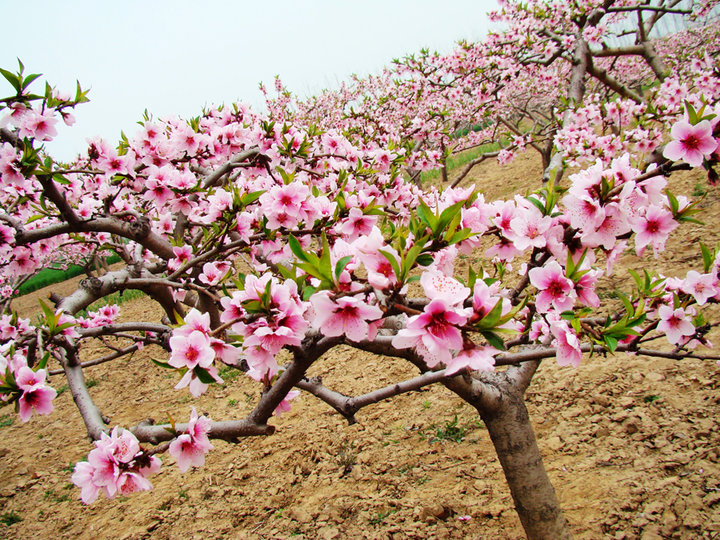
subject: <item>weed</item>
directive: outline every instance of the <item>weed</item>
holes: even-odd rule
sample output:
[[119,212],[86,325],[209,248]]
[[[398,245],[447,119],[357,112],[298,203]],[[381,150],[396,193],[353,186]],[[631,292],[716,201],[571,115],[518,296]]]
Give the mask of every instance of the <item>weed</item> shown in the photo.
[[69,386],[66,383],[57,390],[57,396],[59,396],[69,389]]
[[415,466],[415,464],[409,463],[407,464],[402,466],[398,468],[398,472],[401,474],[405,474],[411,471]]
[[382,511],[377,514],[370,519],[370,523],[373,525],[379,525],[384,522],[385,519],[398,511],[394,509],[390,509],[392,510]]
[[457,413],[452,420],[448,420],[441,426],[433,426],[434,434],[430,437],[429,442],[445,441],[449,441],[458,443],[463,441],[470,428],[466,425],[459,425],[459,418]]
[[186,499],[186,500],[189,499],[189,496],[186,489],[181,489],[178,494],[179,498]]
[[429,409],[431,406],[431,401],[427,399],[423,401],[422,405],[423,409]]
[[660,396],[658,395],[648,395],[644,397],[643,401],[646,403],[652,403],[660,399]]
[[703,184],[699,182],[697,182],[694,187],[692,193],[693,197],[702,197],[706,195],[707,193],[707,187]]
[[343,474],[348,474],[356,463],[357,461],[357,453],[354,448],[354,443],[343,442],[335,458],[336,461],[339,466],[343,467]]
[[[44,499],[53,502],[62,502],[70,500],[70,493],[59,494],[59,496],[55,491],[51,489],[47,489],[44,493]],[[73,487],[72,483],[69,487]],[[66,488],[67,490],[67,485]]]
[[237,399],[229,398],[227,404],[228,402],[228,406],[232,407],[236,406],[238,402]]
[[238,369],[234,367],[226,365],[222,365],[219,369],[219,374],[221,378],[225,380],[226,383],[231,381],[236,378],[240,376],[242,372]]
[[0,416],[0,428],[9,426],[13,424],[15,418],[9,414],[5,414],[5,415]]
[[14,512],[8,512],[0,515],[0,522],[7,526],[9,526],[19,522],[23,520],[21,516]]

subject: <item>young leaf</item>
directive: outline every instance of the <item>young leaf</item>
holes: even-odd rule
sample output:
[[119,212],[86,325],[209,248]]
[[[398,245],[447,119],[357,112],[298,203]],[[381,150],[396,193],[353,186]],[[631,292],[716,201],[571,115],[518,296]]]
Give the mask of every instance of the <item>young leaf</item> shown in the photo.
[[308,258],[301,246],[298,240],[291,234],[288,237],[288,243],[291,250],[296,257],[302,261],[309,262]]
[[335,279],[338,280],[340,276],[349,262],[353,259],[353,255],[349,255],[344,257],[337,261],[335,268]]
[[216,382],[212,375],[205,369],[198,366],[196,366],[193,371],[197,377],[202,383],[207,384],[211,384]]
[[703,260],[703,268],[706,274],[708,273],[712,267],[712,264],[715,259],[715,257],[710,251],[706,245],[700,242],[700,251],[702,252]]

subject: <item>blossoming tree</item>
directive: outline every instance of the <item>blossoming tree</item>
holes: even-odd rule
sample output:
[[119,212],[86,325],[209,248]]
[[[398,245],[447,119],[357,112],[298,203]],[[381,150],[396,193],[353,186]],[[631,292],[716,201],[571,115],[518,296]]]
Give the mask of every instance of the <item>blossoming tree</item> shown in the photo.
[[[336,89],[299,101],[276,80],[276,97],[267,99],[272,118],[318,124],[324,128],[340,130],[356,144],[403,147],[408,154],[408,168],[415,178],[423,171],[440,167],[445,184],[457,185],[477,165],[492,157],[505,165],[521,152],[534,149],[541,157],[545,180],[577,162],[591,163],[599,157],[607,161],[622,151],[632,151],[635,146],[646,155],[663,142],[662,135],[683,106],[681,97],[688,89],[677,92],[687,74],[704,86],[713,84],[711,59],[719,35],[715,21],[658,38],[651,37],[667,16],[700,19],[713,9],[711,3],[693,5],[661,1],[653,5],[585,2],[570,5],[536,1],[523,3],[501,2],[501,10],[490,15],[493,21],[508,28],[479,43],[464,43],[445,56],[426,51],[404,58],[378,76],[358,77]],[[487,147],[450,178],[446,167],[448,156],[470,149]],[[705,80],[696,77],[702,70]]]
[[[272,435],[272,412],[287,410],[299,390],[313,394],[353,423],[360,408],[438,382],[473,406],[486,424],[506,476],[521,522],[530,538],[563,538],[570,532],[542,463],[523,397],[543,359],[553,358],[562,366],[578,366],[584,354],[630,352],[644,356],[717,358],[697,353],[713,323],[704,318],[703,307],[720,299],[720,254],[703,246],[703,266],[673,280],[650,271],[633,275],[615,303],[602,302],[596,291],[599,279],[612,273],[617,257],[628,252],[647,259],[663,251],[669,235],[698,212],[694,201],[669,190],[668,176],[679,167],[712,168],[717,161],[720,85],[704,77],[718,66],[711,56],[699,60],[691,83],[674,87],[681,96],[672,110],[653,89],[645,97],[648,109],[626,112],[640,121],[656,121],[666,163],[660,166],[647,157],[658,145],[609,145],[592,165],[569,176],[563,187],[552,180],[530,194],[487,202],[479,186],[422,189],[402,175],[415,157],[389,139],[370,144],[334,129],[289,117],[271,119],[239,105],[208,110],[192,120],[145,118],[141,131],[114,147],[102,140],[91,140],[87,153],[68,165],[54,161],[41,145],[55,136],[57,121],[72,123],[71,109],[87,99],[80,86],[73,97],[49,87],[40,95],[29,89],[39,75],[1,71],[14,90],[2,103],[0,263],[7,279],[34,273],[44,261],[32,254],[72,249],[86,256],[113,251],[125,266],[82,281],[76,292],[43,305],[43,320],[34,324],[12,312],[12,286],[0,318],[0,397],[15,404],[22,420],[51,412],[56,391],[47,384],[47,369],[61,370],[95,447],[71,475],[85,502],[152,488],[149,478],[161,469],[161,454],[169,452],[183,471],[203,464],[213,438],[234,442],[243,437]],[[155,425],[140,418],[135,426],[110,426],[85,383],[83,367],[120,358],[150,344],[168,351],[162,367],[178,372],[177,388],[197,396],[221,381],[219,365],[233,366],[263,384],[264,391],[247,417],[222,420],[192,413],[188,422]],[[346,396],[306,374],[319,358],[342,344],[386,358],[406,360],[418,369],[418,376],[357,396]],[[164,309],[163,320],[116,323],[117,306],[79,315],[96,300],[127,288],[140,290]],[[111,335],[127,343],[103,357],[87,361],[79,354],[86,342]],[[593,104],[607,111],[627,96],[610,92],[572,105],[580,118]],[[457,256],[475,252],[485,261],[462,276],[454,271]],[[577,9],[606,11],[613,3],[586,2]],[[618,136],[636,127],[630,121],[616,123]],[[666,340],[671,350],[651,347],[655,340]],[[576,135],[590,142],[594,135],[587,128]]]

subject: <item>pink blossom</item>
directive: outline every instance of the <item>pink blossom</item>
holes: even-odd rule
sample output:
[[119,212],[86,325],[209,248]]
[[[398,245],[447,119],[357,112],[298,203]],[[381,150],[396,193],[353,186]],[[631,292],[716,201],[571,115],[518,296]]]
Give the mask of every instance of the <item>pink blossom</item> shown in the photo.
[[52,111],[48,110],[42,113],[29,109],[23,117],[19,127],[19,136],[23,138],[35,138],[42,141],[51,141],[57,134],[57,130],[55,126],[57,119],[53,117]]
[[552,343],[556,350],[556,360],[559,366],[573,365],[575,367],[579,367],[582,357],[582,352],[577,334],[563,319],[559,319],[550,323],[550,330],[555,338]]
[[249,346],[245,342],[243,348],[245,359],[249,366],[248,376],[255,380],[260,381],[266,378],[270,378],[277,374],[279,369],[275,356],[259,344]]
[[651,244],[656,255],[664,249],[665,243],[669,235],[679,224],[673,218],[672,213],[665,209],[655,205],[649,205],[643,217],[636,218],[632,222],[633,228],[636,234],[635,239],[635,246],[637,254],[641,255],[648,244]]
[[210,317],[209,313],[202,313],[193,307],[185,317],[183,326],[174,330],[174,336],[189,336],[194,330],[205,334],[210,334]]
[[275,409],[273,413],[277,416],[280,416],[282,413],[289,412],[291,409],[290,401],[294,400],[296,398],[300,395],[300,391],[296,390],[290,390],[285,397]]
[[425,308],[422,314],[411,317],[408,321],[406,328],[399,331],[392,341],[392,345],[397,348],[404,348],[415,347],[424,357],[429,367],[434,367],[439,361],[447,364],[452,361],[451,349],[460,350],[463,346],[463,340],[459,325],[464,325],[468,319],[467,310],[457,310],[440,297],[431,301]]
[[172,247],[174,255],[175,253],[175,258],[168,260],[168,267],[170,271],[174,271],[178,269],[192,258],[193,254],[192,248],[187,245],[177,247]]
[[343,221],[340,230],[345,236],[348,241],[352,241],[362,235],[369,234],[377,221],[378,216],[374,215],[365,215],[360,208],[355,207],[350,209],[348,217]]
[[186,432],[175,439],[170,445],[168,451],[177,461],[178,467],[183,474],[192,466],[198,467],[204,465],[206,453],[214,447],[209,441],[208,435],[211,425],[210,419],[204,416],[199,417],[195,408],[193,407],[191,413],[190,419],[187,426]]
[[530,282],[539,290],[536,300],[536,308],[539,313],[547,313],[551,306],[560,312],[572,309],[577,295],[574,290],[574,283],[565,276],[562,267],[554,260],[542,267],[534,268],[529,271]]
[[434,271],[430,270],[425,272],[421,275],[420,282],[428,299],[432,300],[438,298],[445,300],[448,305],[457,305],[462,303],[470,294],[471,290],[457,280],[438,271]]
[[[187,387],[192,395],[195,397],[199,397],[201,395],[208,389],[209,385],[200,380],[194,370],[188,370],[183,376],[179,382],[175,385],[174,389],[178,390]],[[204,368],[207,372],[216,382],[221,383],[225,382],[219,377],[217,369],[213,364],[208,367]]]
[[718,145],[712,134],[712,126],[708,120],[704,120],[694,125],[689,124],[686,120],[680,120],[673,125],[671,129],[671,133],[673,140],[667,144],[663,152],[663,156],[672,160],[677,160],[682,159],[692,167],[697,167],[702,165],[704,159],[710,156],[714,152]]
[[81,488],[81,499],[86,504],[90,504],[96,500],[99,494],[101,487],[93,482],[95,467],[85,460],[80,462],[76,463],[71,480],[75,485]]
[[695,332],[695,328],[689,318],[689,315],[685,308],[680,307],[675,309],[667,305],[661,305],[658,310],[658,317],[660,321],[657,326],[658,332],[664,332],[668,340],[672,344],[678,344],[684,336],[692,336]]
[[381,318],[383,314],[382,310],[376,306],[372,306],[353,296],[345,296],[332,300],[327,294],[319,293],[310,298],[315,314],[312,324],[314,328],[322,330],[323,335],[331,337],[344,335],[352,341],[357,342],[367,339],[368,335],[368,322]]
[[531,209],[519,209],[516,215],[510,222],[510,230],[505,233],[513,242],[516,249],[523,251],[529,248],[541,248],[545,246],[547,241],[545,235],[552,224],[552,219],[547,216],[542,216],[536,208],[532,207]]
[[38,414],[44,415],[53,412],[52,400],[56,397],[57,393],[53,388],[45,384],[46,371],[43,368],[35,372],[27,366],[22,366],[17,371],[15,377],[18,386],[22,393],[18,401],[18,410],[20,418],[23,422],[28,421],[34,411]]
[[579,302],[586,305],[596,308],[600,306],[600,300],[595,291],[596,284],[601,274],[601,272],[597,270],[590,270],[579,278],[575,284],[575,290]]
[[218,284],[225,274],[226,274],[227,270],[223,271],[220,267],[219,263],[212,262],[208,262],[203,265],[203,271],[199,277],[200,281],[207,285],[212,286]]
[[146,477],[159,471],[161,460],[155,456],[147,455],[140,447],[137,439],[130,431],[124,430],[120,431],[116,426],[109,436],[105,433],[101,433],[101,439],[95,442],[96,448],[91,451],[88,456],[88,461],[77,463],[71,478],[74,484],[81,488],[81,497],[84,503],[89,504],[96,500],[98,495],[102,490],[109,499],[113,498],[119,493],[125,495],[135,492],[152,489],[152,485]]
[[449,375],[453,374],[465,368],[472,370],[483,371],[490,371],[494,370],[495,360],[494,356],[501,351],[489,346],[473,346],[462,348],[462,350],[446,364],[445,373]]
[[28,421],[34,409],[36,413],[44,415],[53,412],[52,400],[56,397],[57,393],[52,387],[43,384],[41,385],[36,385],[24,390],[18,401],[20,419],[24,422]]
[[704,305],[709,298],[715,297],[718,293],[718,279],[716,275],[710,274],[700,274],[694,270],[690,270],[687,274],[685,279],[680,287],[682,291],[693,296],[699,305]]
[[215,355],[210,343],[209,337],[200,331],[194,330],[188,336],[180,335],[174,335],[170,340],[171,355],[168,364],[177,368],[186,367],[191,370],[198,366],[203,368],[207,368],[212,365]]

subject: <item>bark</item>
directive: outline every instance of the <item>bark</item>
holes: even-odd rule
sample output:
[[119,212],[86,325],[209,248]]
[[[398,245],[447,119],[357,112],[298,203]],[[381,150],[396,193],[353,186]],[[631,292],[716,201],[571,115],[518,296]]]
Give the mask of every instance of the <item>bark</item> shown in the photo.
[[445,386],[477,409],[487,428],[503,469],[520,520],[528,539],[567,539],[572,537],[553,487],[548,478],[524,402],[524,393],[539,363],[532,361],[521,366],[494,373],[480,372],[471,377],[456,376],[443,382]]
[[480,408],[479,413],[487,427],[501,464],[513,498],[516,509],[528,539],[563,539],[572,537],[555,492],[545,470],[523,397],[522,393],[509,386],[503,385],[502,396],[495,409]]

